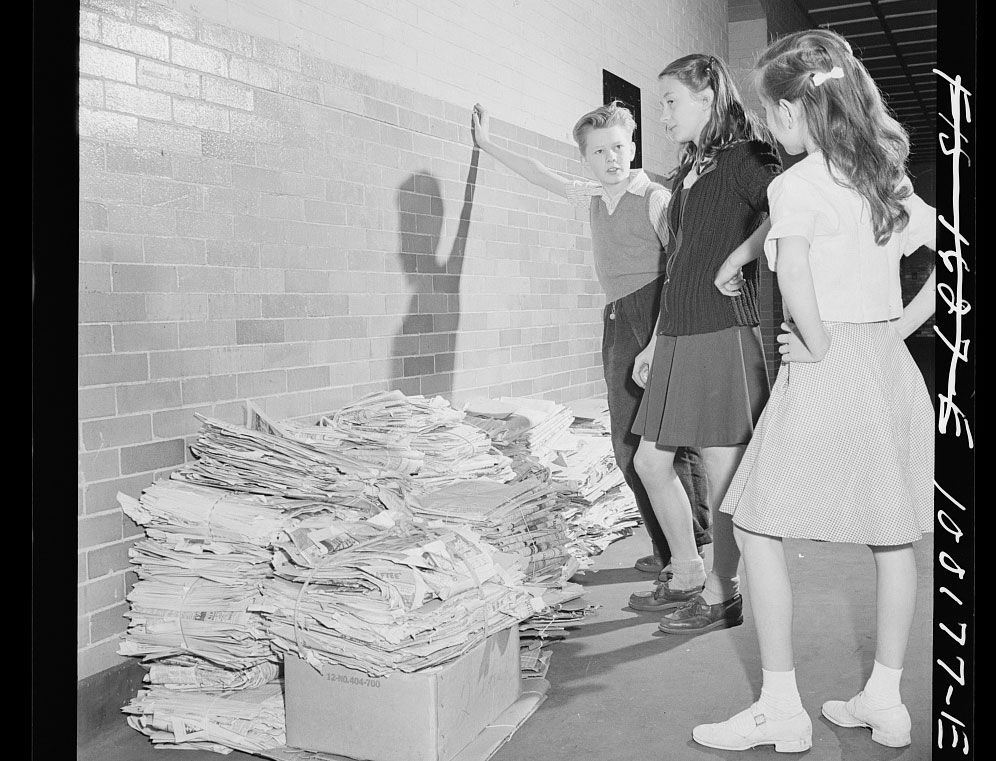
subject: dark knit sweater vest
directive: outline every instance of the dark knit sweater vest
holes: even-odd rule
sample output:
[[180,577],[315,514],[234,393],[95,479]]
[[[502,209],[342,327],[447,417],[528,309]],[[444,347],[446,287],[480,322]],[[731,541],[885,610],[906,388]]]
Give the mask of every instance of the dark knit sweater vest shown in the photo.
[[607,301],[612,302],[637,290],[660,276],[664,268],[663,247],[649,219],[649,205],[651,192],[660,185],[651,183],[643,196],[625,191],[612,214],[609,214],[603,198],[595,195],[590,202],[590,218],[596,274],[606,294]]
[[745,281],[741,296],[733,298],[721,294],[714,284],[716,273],[726,257],[755,231],[767,214],[767,185],[782,169],[776,151],[765,143],[752,141],[739,143],[720,152],[689,189],[684,189],[682,183],[688,172],[684,170],[675,177],[669,209],[669,223],[676,237],[665,267],[667,276],[662,289],[661,310],[658,334],[683,335],[713,332],[736,326],[755,326],[759,324],[757,259],[742,268]]

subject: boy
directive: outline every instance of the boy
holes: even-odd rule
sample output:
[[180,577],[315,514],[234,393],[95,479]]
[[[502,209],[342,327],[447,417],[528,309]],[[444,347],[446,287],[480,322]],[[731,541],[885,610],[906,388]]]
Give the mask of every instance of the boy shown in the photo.
[[[488,111],[478,103],[473,108],[473,134],[478,147],[524,179],[589,210],[596,273],[608,301],[603,312],[603,335],[602,354],[614,457],[633,493],[654,547],[654,555],[638,559],[636,569],[660,574],[663,581],[671,553],[649,499],[632,463],[640,438],[630,431],[643,392],[631,379],[634,358],[646,346],[654,332],[666,259],[665,250],[669,236],[666,219],[669,190],[649,179],[642,169],[630,170],[636,147],[632,137],[637,124],[628,110],[615,101],[583,115],[572,130],[584,164],[588,166],[598,182],[566,180],[537,161],[491,143]],[[680,449],[673,463],[691,502],[696,543],[700,546],[711,541],[708,533],[709,515],[706,471],[696,449]]]

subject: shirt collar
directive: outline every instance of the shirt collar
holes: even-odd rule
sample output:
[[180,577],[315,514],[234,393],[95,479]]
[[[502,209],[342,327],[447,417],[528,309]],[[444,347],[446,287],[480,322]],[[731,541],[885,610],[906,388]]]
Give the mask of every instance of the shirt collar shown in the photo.
[[624,193],[619,196],[615,199],[611,199],[609,195],[605,192],[604,186],[600,186],[597,194],[602,197],[608,211],[610,215],[626,193],[631,193],[637,196],[641,197],[645,196],[650,186],[651,182],[647,174],[641,169],[632,169],[630,172],[630,180]]
[[643,169],[634,169],[630,171],[630,180],[625,192],[632,193],[638,196],[644,196],[650,185],[650,179]]

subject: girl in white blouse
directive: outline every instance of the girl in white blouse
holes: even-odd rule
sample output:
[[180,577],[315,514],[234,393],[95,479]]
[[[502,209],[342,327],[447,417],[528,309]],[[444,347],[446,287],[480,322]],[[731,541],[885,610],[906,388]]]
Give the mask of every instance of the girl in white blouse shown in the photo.
[[[768,264],[776,273],[786,312],[780,343],[782,365],[770,397],[720,510],[731,514],[743,556],[760,649],[763,681],[759,700],[725,722],[695,726],[692,737],[702,745],[734,751],[772,743],[777,751],[803,751],[811,747],[812,726],[796,687],[791,629],[792,597],[782,546],[783,536],[867,544],[873,552],[877,575],[877,638],[873,670],[862,691],[848,701],[831,700],[823,704],[822,715],[842,727],[871,727],[873,741],[892,747],[910,745],[910,716],[900,697],[899,683],[915,606],[916,572],[912,543],[933,528],[933,409],[924,381],[903,341],[934,312],[934,272],[904,310],[899,279],[900,260],[923,245],[935,248],[935,211],[914,194],[904,169],[910,146],[905,131],[887,112],[878,89],[843,37],[827,30],[814,30],[786,36],[770,45],[757,64],[756,79],[771,132],[788,153],[808,155],[770,183],[768,190],[771,225],[763,246]],[[718,289],[731,296],[740,288],[738,250],[723,265],[715,278]]]

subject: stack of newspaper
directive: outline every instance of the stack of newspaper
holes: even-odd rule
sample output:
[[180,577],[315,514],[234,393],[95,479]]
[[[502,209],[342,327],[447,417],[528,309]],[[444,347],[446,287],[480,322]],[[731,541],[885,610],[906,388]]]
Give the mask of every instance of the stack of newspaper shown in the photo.
[[591,564],[590,558],[601,553],[611,543],[630,534],[640,521],[640,515],[631,491],[625,483],[622,472],[616,464],[610,437],[592,432],[576,436],[577,449],[563,453],[562,459],[551,467],[551,481],[560,491],[562,499],[562,514],[572,537],[571,549],[586,568]]
[[370,393],[330,415],[322,417],[317,426],[284,426],[292,437],[341,453],[380,470],[381,475],[402,473],[413,477],[406,485],[416,490],[429,489],[458,480],[482,478],[503,482],[514,478],[510,459],[496,450],[487,432],[464,422],[464,413],[455,409],[442,397],[405,396],[400,390]]
[[118,650],[121,655],[141,656],[152,665],[145,681],[178,689],[227,690],[262,684],[276,675],[276,660],[270,649],[263,619],[257,609],[262,602],[264,579],[271,575],[271,543],[285,534],[288,521],[281,508],[292,500],[228,491],[167,479],[145,488],[140,500],[119,493],[118,498],[124,512],[146,530],[146,538],[138,540],[129,551],[131,562],[137,566],[138,579],[128,595],[130,624]]
[[523,449],[545,466],[555,462],[561,450],[572,450],[575,446],[570,429],[573,418],[571,411],[563,405],[548,400],[513,397],[500,397],[496,399],[474,399],[464,404],[464,410],[468,415],[469,422],[490,433],[497,447],[510,456]]
[[[581,459],[573,469],[561,453],[579,449],[562,424],[566,407],[522,399],[493,435],[521,450],[516,460],[495,448],[487,430],[440,398],[428,399],[389,392],[367,396],[312,425],[272,420],[250,405],[245,427],[206,418],[192,450],[197,459],[145,490],[138,501],[119,494],[123,510],[147,531],[130,552],[139,577],[129,595],[131,622],[118,652],[144,658],[149,686],[126,709],[130,724],[163,746],[253,751],[282,745],[283,712],[269,703],[285,652],[295,653],[319,668],[340,664],[375,675],[419,670],[457,657],[490,634],[523,621],[526,632],[558,627],[533,615],[582,593],[578,585],[567,582],[579,567],[576,532],[565,525],[568,479],[578,494],[594,495],[598,487],[581,480]],[[539,650],[535,636],[523,657],[523,668],[538,676],[550,659]],[[561,484],[550,480],[550,464],[569,474]]]
[[252,754],[285,745],[285,714],[281,681],[273,682],[235,692],[221,694],[181,692],[157,686],[142,690],[123,708],[129,725],[148,736],[156,747],[182,749],[205,750],[226,754],[234,750]]
[[592,397],[586,399],[571,401],[569,406],[575,418],[571,426],[572,432],[579,435],[585,435],[606,436],[610,435],[610,419],[607,399],[603,397]]
[[275,578],[269,581],[267,598],[269,631],[275,651],[295,653],[323,673],[328,665],[343,665],[378,677],[396,671],[411,672],[443,663],[464,653],[490,634],[514,625],[546,606],[523,587],[522,560],[517,556],[496,552],[471,530],[463,527],[437,528],[396,527],[385,534],[314,561],[279,553],[274,556]]
[[172,478],[228,490],[327,502],[347,506],[375,506],[378,499],[363,480],[379,476],[379,471],[364,462],[329,448],[320,448],[311,443],[290,438],[281,430],[261,430],[257,427],[236,425],[194,414],[203,422],[196,441],[190,448],[196,459],[172,474]]
[[569,549],[571,538],[558,511],[558,495],[551,486],[540,481],[526,480],[502,484],[482,480],[458,482],[425,494],[413,495],[408,499],[411,509],[416,516],[451,526],[468,526],[480,534],[483,540],[500,551],[518,555],[526,561],[526,578],[533,585],[562,586],[579,568]]

